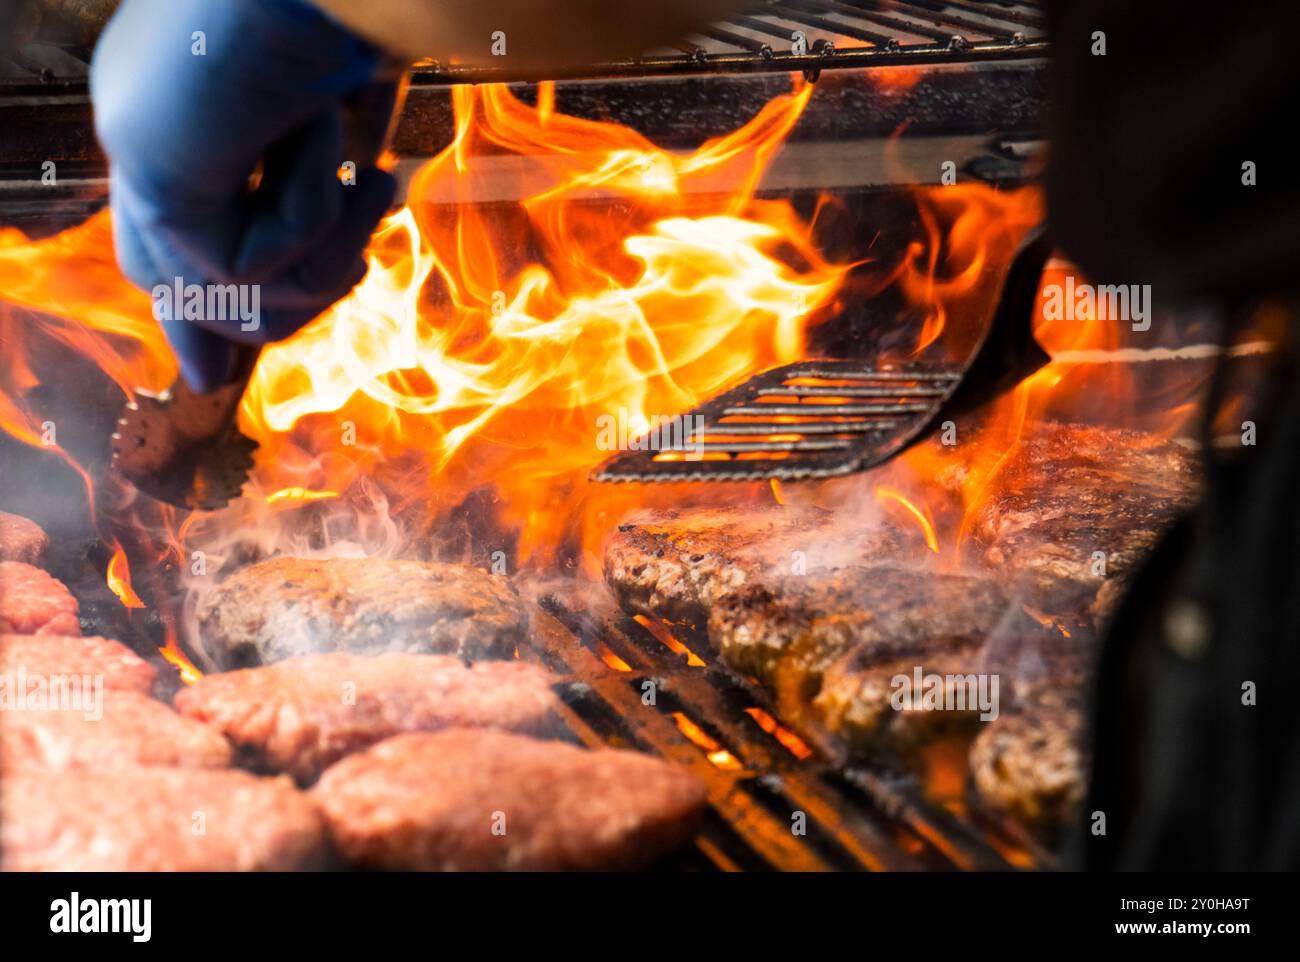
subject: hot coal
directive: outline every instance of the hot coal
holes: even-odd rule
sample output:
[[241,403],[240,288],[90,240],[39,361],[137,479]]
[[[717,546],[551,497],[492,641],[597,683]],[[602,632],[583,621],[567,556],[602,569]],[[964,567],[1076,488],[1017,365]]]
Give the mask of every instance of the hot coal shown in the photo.
[[224,580],[201,604],[198,614],[202,640],[209,654],[223,667],[246,667],[314,653],[340,651],[362,654],[397,652],[452,654],[467,660],[510,657],[527,630],[527,610],[509,580],[468,566],[444,563],[358,558],[318,560],[278,557],[239,569]]
[[671,763],[626,750],[587,751],[561,742],[546,742],[498,732],[454,730],[392,738],[329,769],[312,793],[328,822],[336,847],[348,860],[363,867],[414,870],[606,870],[639,868],[679,846],[692,836],[706,799],[704,786],[692,775]]
[[0,511],[0,561],[14,561],[32,564],[37,562],[49,544],[48,536],[37,524],[24,517]]
[[0,728],[0,775],[7,775],[20,768],[116,770],[136,766],[159,766],[197,768],[219,768],[229,766],[232,752],[226,740],[212,728],[179,716],[166,705],[138,692],[111,690],[88,694],[83,688],[75,701],[66,701],[62,707],[51,700],[46,708],[5,712]]
[[234,770],[137,767],[105,771],[80,770],[51,772],[30,769],[6,774],[0,782],[0,869],[11,871],[280,871],[320,867],[326,842],[320,818],[310,801],[286,779],[269,779]]
[[468,667],[453,657],[394,653],[372,656],[332,653],[291,659],[275,665],[210,675],[177,694],[175,704],[183,716],[211,725],[226,735],[253,764],[309,781],[336,760],[396,734],[452,727],[487,728],[544,733],[560,708],[546,672],[537,666],[516,662],[484,662]]
[[77,635],[81,630],[78,615],[79,607],[77,601],[63,584],[44,571],[29,564],[16,561],[0,561],[0,634],[38,634]]

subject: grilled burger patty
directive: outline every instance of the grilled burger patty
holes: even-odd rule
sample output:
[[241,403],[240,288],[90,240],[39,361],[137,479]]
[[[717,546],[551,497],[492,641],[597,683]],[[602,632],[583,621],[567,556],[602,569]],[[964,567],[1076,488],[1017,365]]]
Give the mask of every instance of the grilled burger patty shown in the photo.
[[323,861],[325,838],[321,820],[310,801],[286,779],[269,779],[234,770],[137,767],[105,771],[80,770],[53,772],[26,770],[9,773],[0,782],[0,870],[22,871],[280,871],[319,867]]
[[560,709],[545,670],[520,662],[484,662],[467,667],[453,657],[396,653],[362,656],[339,652],[292,659],[269,666],[210,675],[176,694],[175,705],[182,715],[218,728],[255,765],[290,774],[307,783],[337,759],[399,733],[455,727],[544,732]]
[[797,570],[816,570],[866,558],[880,560],[913,556],[918,542],[887,525],[870,525],[857,530],[833,513],[819,509],[787,507],[768,508],[748,507],[663,511],[641,514],[621,524],[605,545],[604,575],[625,609],[655,617],[703,625],[712,607],[727,593],[766,576],[779,577]]
[[37,634],[78,635],[81,631],[78,616],[79,607],[77,601],[63,584],[42,570],[26,563],[15,561],[0,561],[0,634]]
[[831,664],[824,673],[823,683],[812,703],[815,717],[822,728],[840,737],[858,755],[880,752],[902,755],[940,736],[971,731],[981,714],[978,705],[966,699],[964,710],[928,710],[919,703],[902,711],[895,708],[896,680],[899,676],[912,680],[917,666],[924,674],[944,677],[943,694],[946,705],[956,694],[960,683],[949,680],[975,672],[979,654],[978,645],[960,645],[948,651],[881,660],[866,647],[854,649]]
[[180,717],[167,706],[139,692],[104,690],[97,710],[87,702],[84,690],[78,707],[59,710],[26,710],[6,712],[0,722],[0,774],[7,774],[20,767],[115,770],[136,765],[199,768],[218,768],[230,765],[231,753],[228,743],[218,732],[197,722]]
[[709,621],[709,634],[729,665],[774,687],[787,710],[801,705],[817,691],[824,669],[843,654],[857,648],[869,652],[872,660],[884,660],[970,644],[986,635],[1004,611],[1006,600],[998,586],[988,579],[955,574],[939,575],[915,569],[880,565],[847,567],[805,576],[761,581],[723,596],[713,608]]
[[363,558],[318,560],[278,557],[239,569],[227,578],[201,603],[198,614],[202,640],[214,661],[226,667],[245,667],[318,652],[343,651],[362,654],[417,652],[455,655],[469,659],[510,657],[527,630],[528,612],[509,580],[465,565]]
[[102,679],[103,688],[137,691],[148,694],[154,684],[156,673],[153,667],[120,642],[96,636],[32,635],[0,634],[0,676],[10,680],[12,685],[18,686],[20,675],[48,678],[59,676],[76,676],[81,678]]
[[[976,510],[971,534],[984,550],[983,561],[994,569],[1025,577],[1039,605],[1059,612],[1088,609],[1102,622],[1127,579],[1177,517],[1195,501],[1198,487],[1197,457],[1175,442],[1162,442],[1142,432],[1071,425],[1044,424],[1022,440],[992,483],[993,492]],[[961,471],[940,480],[961,483]],[[1104,554],[1104,574],[1094,553]]]
[[349,860],[362,867],[413,870],[605,870],[638,868],[685,842],[692,834],[706,800],[704,787],[694,776],[673,764],[628,750],[587,751],[567,744],[490,731],[452,730],[438,733],[398,736],[341,762],[328,770],[312,793],[326,819],[337,848]]
[[48,536],[38,525],[26,518],[5,512],[0,512],[0,561],[13,561],[34,564],[43,553],[48,545]]
[[1074,815],[1085,793],[1086,781],[1084,686],[1077,684],[1044,684],[1026,703],[985,726],[972,745],[970,753],[971,780],[978,798],[986,809],[1009,815],[1049,839],[1058,834]]

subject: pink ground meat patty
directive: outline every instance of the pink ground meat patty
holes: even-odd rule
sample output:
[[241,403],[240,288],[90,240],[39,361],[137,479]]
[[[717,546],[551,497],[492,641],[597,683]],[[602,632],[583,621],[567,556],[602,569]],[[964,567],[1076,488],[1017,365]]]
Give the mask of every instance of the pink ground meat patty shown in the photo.
[[11,871],[278,871],[320,867],[326,842],[321,821],[309,800],[286,779],[269,779],[230,769],[207,770],[152,767],[100,771],[82,770],[51,772],[30,769],[8,774],[0,783],[0,869]]
[[15,561],[0,561],[0,633],[80,635],[77,601],[63,584],[42,570],[29,564]]
[[102,677],[105,688],[149,693],[157,675],[153,667],[120,642],[96,636],[34,635],[0,634],[0,678],[10,679],[10,685],[16,685],[21,675],[41,675],[47,677],[62,675]]
[[690,839],[706,801],[705,789],[696,777],[673,764],[632,751],[612,750],[586,751],[569,744],[483,730],[452,730],[438,733],[398,736],[342,761],[327,771],[311,794],[323,811],[338,851],[357,866],[405,870],[610,870],[642,867]]
[[48,545],[48,538],[45,532],[35,523],[24,517],[0,511],[0,561],[13,561],[31,564],[36,562]]
[[291,659],[268,666],[210,675],[176,695],[175,704],[182,715],[212,725],[226,735],[254,764],[310,781],[332,762],[395,734],[452,727],[491,728],[539,733],[549,725],[560,708],[546,672],[536,666],[517,662],[484,662],[468,667],[454,657],[398,653],[366,656],[338,652]]
[[29,699],[26,710],[12,710],[0,715],[0,777],[19,768],[115,770],[133,766],[158,766],[200,768],[219,768],[229,766],[232,753],[226,740],[215,730],[178,715],[166,705],[138,692],[102,690],[97,697],[88,697],[83,688],[77,704],[67,700],[59,710],[54,710],[59,703],[50,698],[46,709],[34,707]]

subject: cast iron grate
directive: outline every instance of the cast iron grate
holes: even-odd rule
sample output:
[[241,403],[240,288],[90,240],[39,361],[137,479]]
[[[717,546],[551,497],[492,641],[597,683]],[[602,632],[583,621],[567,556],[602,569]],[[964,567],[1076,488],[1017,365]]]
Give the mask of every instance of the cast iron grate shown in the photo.
[[[917,776],[893,770],[847,766],[836,762],[834,749],[788,728],[764,689],[721,666],[703,637],[680,625],[668,626],[619,613],[599,615],[573,610],[553,596],[534,615],[529,648],[520,657],[541,662],[562,678],[555,686],[565,705],[565,723],[573,738],[587,745],[637,748],[682,764],[703,779],[709,788],[710,811],[690,853],[663,867],[727,870],[1003,870],[1050,866],[1052,857],[1011,826],[927,798]],[[795,834],[796,818],[805,828],[805,834]]]

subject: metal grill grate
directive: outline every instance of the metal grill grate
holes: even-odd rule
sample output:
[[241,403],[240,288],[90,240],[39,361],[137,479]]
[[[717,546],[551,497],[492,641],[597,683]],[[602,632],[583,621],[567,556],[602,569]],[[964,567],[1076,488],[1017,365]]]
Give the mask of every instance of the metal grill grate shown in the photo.
[[[970,0],[768,0],[725,22],[708,27],[671,49],[651,51],[633,60],[613,60],[584,66],[553,78],[666,76],[705,73],[801,71],[814,80],[825,69],[1020,59],[1046,54],[1045,21],[1035,4]],[[417,65],[413,83],[476,83],[528,78],[512,74],[509,66],[452,66],[430,60]]]
[[[550,597],[533,617],[530,648],[520,654],[562,676],[556,687],[565,705],[565,723],[575,739],[591,747],[633,747],[686,765],[709,785],[710,810],[693,851],[670,866],[729,870],[1003,870],[1051,865],[1051,858],[1011,826],[973,819],[969,813],[928,802],[916,777],[890,771],[836,765],[833,750],[787,728],[764,690],[718,664],[705,639],[681,626],[668,626],[616,612],[599,616],[566,608],[563,601]],[[801,812],[806,833],[792,831]],[[653,704],[646,704],[647,683],[653,687]]]

